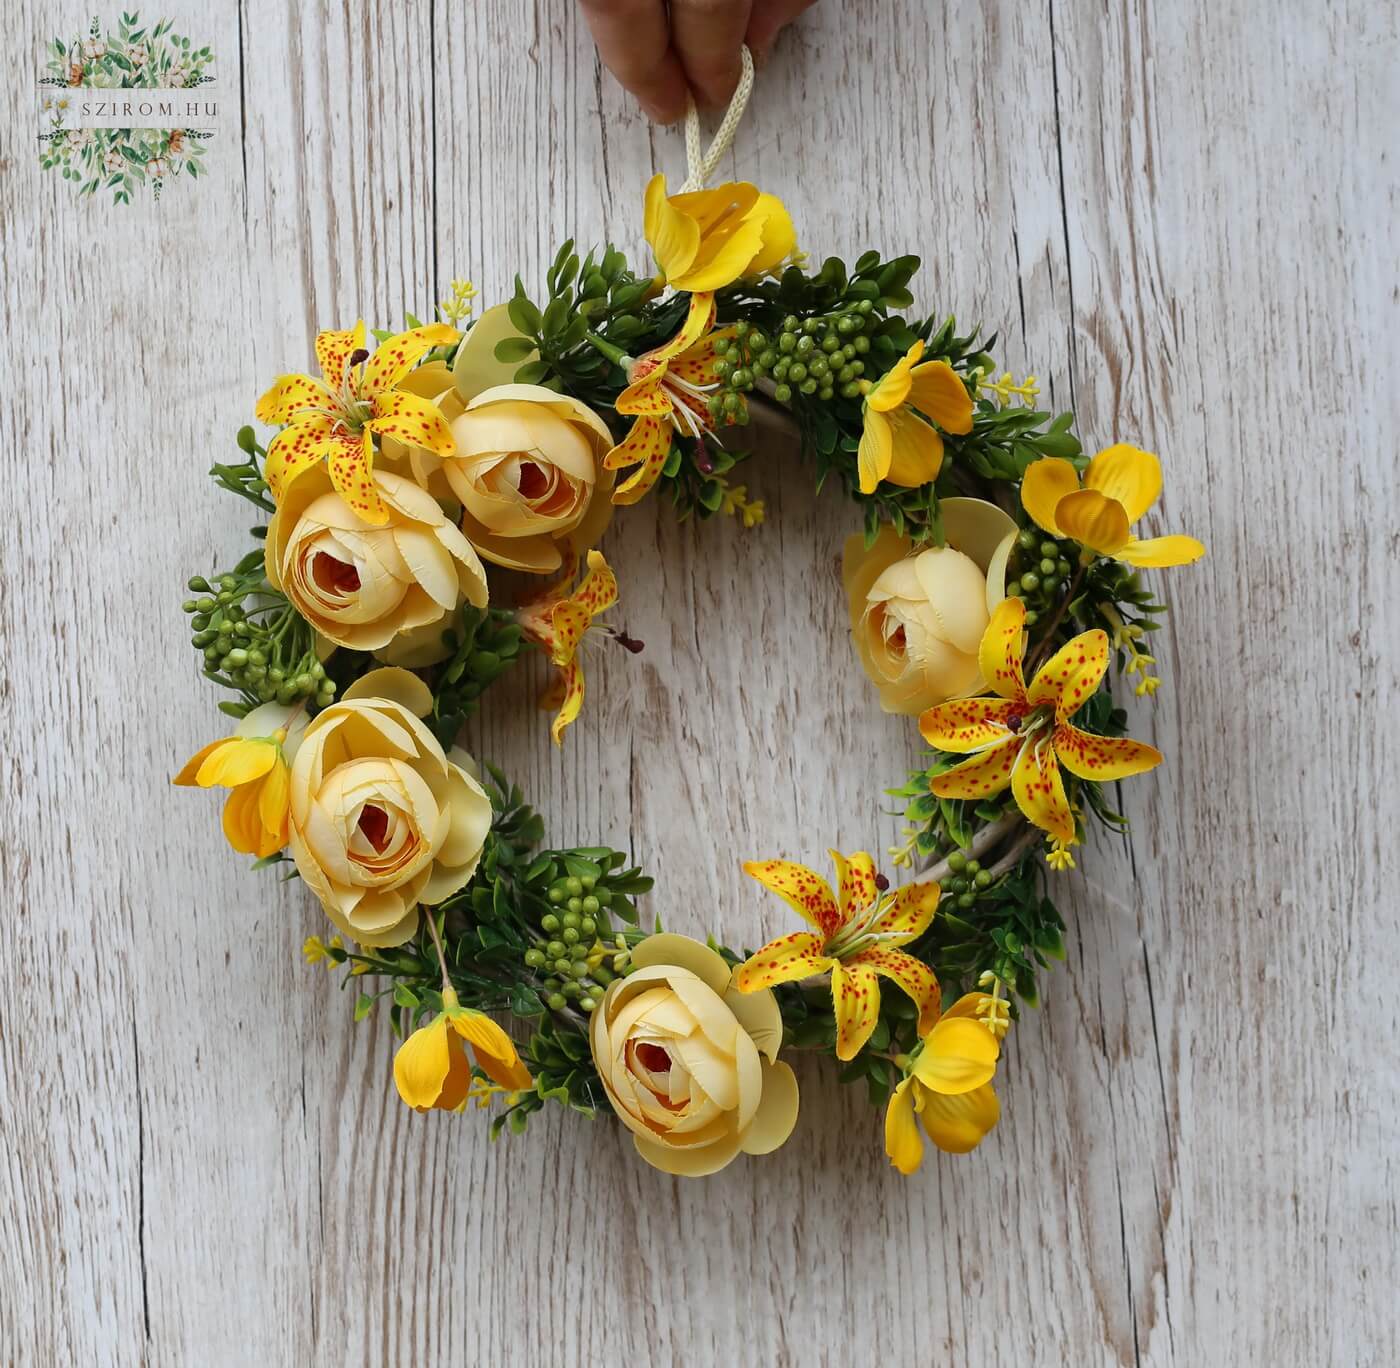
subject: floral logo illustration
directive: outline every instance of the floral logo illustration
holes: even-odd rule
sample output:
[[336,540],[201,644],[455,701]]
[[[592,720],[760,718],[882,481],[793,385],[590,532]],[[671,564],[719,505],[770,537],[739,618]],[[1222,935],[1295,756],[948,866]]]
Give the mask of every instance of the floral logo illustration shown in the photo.
[[[169,116],[171,123],[194,116],[200,105],[170,95],[211,83],[212,50],[174,32],[169,18],[148,26],[134,13],[123,13],[117,29],[104,32],[95,17],[86,37],[57,38],[45,49],[47,61],[40,79],[42,115],[46,126],[40,137],[40,165],[43,170],[58,168],[81,196],[110,189],[115,204],[127,204],[147,185],[158,202],[164,186],[185,174],[193,180],[208,174],[203,157],[213,132],[197,127],[106,127],[113,119],[139,112],[143,123]],[[134,102],[117,94],[124,91],[157,91],[162,98]]]

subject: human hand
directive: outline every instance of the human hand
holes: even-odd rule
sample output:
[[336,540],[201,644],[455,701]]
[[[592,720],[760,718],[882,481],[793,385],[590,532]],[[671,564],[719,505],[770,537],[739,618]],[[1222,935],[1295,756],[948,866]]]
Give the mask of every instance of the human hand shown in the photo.
[[685,113],[687,92],[703,107],[724,106],[733,94],[741,72],[740,49],[745,43],[760,62],[782,29],[816,0],[668,0],[583,0],[579,0],[604,63],[655,122],[672,123]]

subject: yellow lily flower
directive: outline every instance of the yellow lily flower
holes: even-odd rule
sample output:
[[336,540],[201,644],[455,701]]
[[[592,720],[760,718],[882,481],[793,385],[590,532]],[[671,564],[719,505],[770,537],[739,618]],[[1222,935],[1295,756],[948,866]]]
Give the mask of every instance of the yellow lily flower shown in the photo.
[[1191,563],[1203,556],[1206,548],[1195,538],[1179,534],[1146,539],[1135,538],[1129,530],[1158,499],[1163,484],[1160,464],[1155,455],[1126,444],[1117,444],[1099,452],[1090,462],[1081,481],[1075,467],[1065,459],[1046,457],[1033,462],[1026,470],[1021,487],[1022,505],[1041,528],[1055,537],[1069,537],[1096,552],[1139,567],[1165,567]]
[[282,374],[258,402],[255,410],[258,421],[288,425],[269,444],[264,474],[276,500],[297,472],[325,459],[335,488],[361,519],[376,526],[388,522],[389,513],[371,478],[374,453],[373,434],[427,449],[440,456],[450,456],[456,448],[445,419],[434,402],[397,387],[429,349],[458,341],[458,330],[444,324],[433,324],[390,337],[370,355],[365,348],[365,327],[361,320],[352,330],[320,332],[314,346],[323,379],[303,374]]
[[402,1100],[419,1112],[434,1109],[459,1112],[466,1104],[472,1081],[472,1067],[465,1048],[469,1044],[478,1067],[496,1084],[510,1093],[530,1089],[534,1083],[506,1031],[482,1013],[461,1007],[454,992],[449,988],[443,992],[444,1011],[426,1025],[414,1031],[396,1051],[393,1077]]
[[941,468],[944,446],[940,433],[913,410],[918,409],[949,433],[961,435],[972,431],[974,406],[963,382],[945,361],[920,362],[926,345],[918,340],[870,391],[865,398],[863,431],[858,451],[859,486],[862,493],[872,493],[883,479],[904,487],[918,487],[935,480]]
[[759,192],[751,183],[729,182],[713,188],[667,196],[665,175],[657,174],[646,188],[644,232],[666,281],[674,289],[693,292],[715,291],[743,277],[761,275],[775,270],[793,251],[796,240],[791,218],[776,196]]
[[914,883],[888,895],[880,886],[871,855],[861,851],[848,858],[833,850],[831,854],[838,874],[839,899],[825,879],[803,865],[777,860],[744,863],[744,871],[785,900],[814,930],[787,935],[764,946],[736,969],[732,983],[743,993],[755,992],[810,975],[829,972],[837,1027],[837,1057],[845,1061],[854,1058],[877,1026],[880,1002],[879,977],[891,978],[919,1007],[921,1034],[934,1023],[940,998],[938,980],[928,966],[898,948],[924,934],[936,911],[941,891],[937,882]]
[[602,553],[592,549],[587,556],[588,572],[574,593],[567,592],[578,564],[575,556],[566,558],[564,576],[543,593],[524,603],[517,613],[517,619],[526,633],[548,653],[552,663],[560,670],[560,677],[541,701],[542,706],[559,708],[550,730],[556,745],[562,744],[563,731],[579,716],[585,695],[584,675],[579,655],[584,636],[595,619],[618,601],[618,584]]
[[1082,779],[1104,782],[1143,772],[1161,763],[1162,755],[1152,746],[1126,738],[1108,738],[1084,732],[1068,721],[1096,690],[1108,666],[1108,637],[1098,629],[1075,636],[1043,665],[1028,688],[1022,673],[1024,600],[1011,597],[996,607],[979,647],[979,666],[998,696],[958,700],[937,705],[920,715],[920,731],[926,741],[938,750],[974,756],[931,780],[932,793],[945,798],[982,799],[1002,792],[1009,784],[1024,816],[1066,846],[1077,841],[1075,821],[1066,796],[1060,765]]
[[916,1123],[916,1115],[934,1145],[948,1153],[965,1153],[975,1148],[999,1120],[999,1104],[991,1084],[1000,1051],[997,1035],[980,1019],[984,994],[975,992],[962,996],[934,1025],[911,1060],[909,1070],[890,1099],[885,1118],[885,1145],[892,1164],[906,1177],[920,1168],[924,1148]]
[[171,781],[178,786],[224,787],[232,790],[224,809],[223,830],[230,845],[240,853],[266,857],[283,848],[288,842],[289,767],[282,748],[285,731],[271,736],[257,737],[235,736],[213,742],[199,750]]
[[693,294],[685,323],[675,337],[630,364],[628,385],[615,402],[616,412],[637,418],[624,441],[610,449],[603,463],[609,471],[632,465],[638,466],[611,494],[613,504],[630,505],[639,501],[655,483],[671,450],[672,430],[698,438],[715,429],[708,408],[708,394],[716,388],[714,339],[728,333],[712,331],[716,310],[713,293]]

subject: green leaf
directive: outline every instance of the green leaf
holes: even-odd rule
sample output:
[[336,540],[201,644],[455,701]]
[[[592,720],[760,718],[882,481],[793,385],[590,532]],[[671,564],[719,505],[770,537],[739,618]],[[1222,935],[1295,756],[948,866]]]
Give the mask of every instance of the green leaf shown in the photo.
[[535,344],[531,339],[523,337],[507,337],[496,343],[494,350],[495,359],[503,363],[523,362],[535,349]]
[[360,993],[356,1000],[354,1008],[354,1021],[358,1023],[366,1018],[374,1008],[374,999],[366,993]]

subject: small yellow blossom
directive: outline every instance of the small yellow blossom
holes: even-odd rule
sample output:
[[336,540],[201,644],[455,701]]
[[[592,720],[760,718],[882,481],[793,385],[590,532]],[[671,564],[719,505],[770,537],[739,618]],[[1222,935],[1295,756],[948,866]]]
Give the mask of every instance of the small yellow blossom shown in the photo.
[[430,1109],[460,1111],[465,1106],[472,1088],[472,1066],[465,1051],[469,1044],[477,1066],[503,1091],[524,1091],[532,1086],[531,1076],[518,1057],[515,1046],[504,1030],[483,1013],[462,1007],[451,987],[443,991],[443,1012],[410,1035],[399,1048],[394,1059],[394,1080],[403,1102],[421,1112]]
[[438,303],[437,309],[441,321],[456,328],[472,312],[474,299],[478,292],[469,280],[455,279],[450,282],[451,293],[448,298]]
[[1206,553],[1199,540],[1181,534],[1139,540],[1129,529],[1156,501],[1162,489],[1161,466],[1156,456],[1127,444],[1117,444],[1099,452],[1088,464],[1082,478],[1071,461],[1047,456],[1034,462],[1026,469],[1021,488],[1022,504],[1038,526],[1055,537],[1069,537],[1090,550],[1137,567],[1166,567],[1192,563]]
[[795,232],[789,215],[779,199],[745,182],[724,183],[713,188],[668,195],[665,176],[658,174],[648,183],[645,196],[644,231],[662,273],[673,289],[697,293],[721,289],[742,277],[753,278],[777,269],[796,247]]
[[882,480],[904,487],[919,487],[934,480],[942,467],[944,440],[933,424],[951,434],[966,434],[973,429],[973,405],[962,379],[944,360],[922,361],[926,344],[918,339],[907,352],[868,392],[864,405],[863,431],[858,450],[859,489],[863,494],[873,493]]
[[1077,867],[1071,848],[1054,836],[1047,838],[1048,849],[1045,855],[1046,861],[1049,867],[1057,871],[1064,871]]
[[1031,405],[1041,391],[1036,376],[1030,375],[1018,385],[1009,371],[996,381],[989,380],[986,375],[978,376],[978,387],[980,392],[995,394],[1001,407],[1009,406],[1012,397],[1020,398],[1026,405]]
[[[288,735],[285,726],[266,736],[240,734],[210,743],[195,754],[171,781],[178,786],[223,787],[231,790],[223,815],[223,831],[230,845],[238,852],[265,858],[282,849],[288,842],[289,768],[282,744]],[[267,705],[250,714],[244,722],[253,725],[267,718]],[[281,716],[291,711],[283,708]]]
[[736,485],[725,489],[719,511],[728,516],[741,515],[744,528],[751,529],[762,524],[766,516],[764,500],[747,500],[747,485]]

